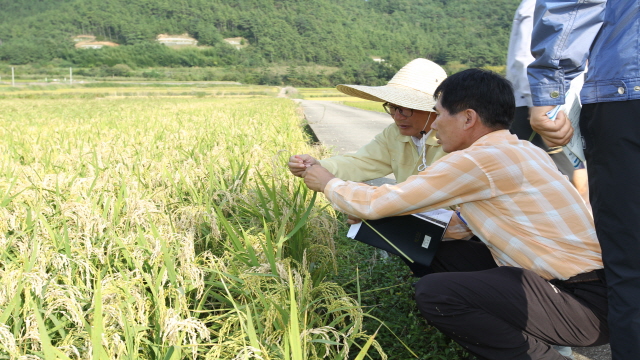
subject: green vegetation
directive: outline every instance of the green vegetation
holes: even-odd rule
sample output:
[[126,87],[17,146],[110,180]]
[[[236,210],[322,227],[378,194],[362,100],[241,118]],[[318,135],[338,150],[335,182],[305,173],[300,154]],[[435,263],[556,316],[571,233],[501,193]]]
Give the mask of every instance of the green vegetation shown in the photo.
[[[305,152],[321,158],[327,155],[322,147],[311,147],[302,129],[297,107],[289,100],[268,97],[271,87],[236,87],[236,98],[178,96],[83,98],[74,91],[112,90],[101,85],[91,88],[64,87],[49,92],[72,91],[70,97],[42,98],[43,89],[29,98],[9,97],[0,100],[0,268],[0,358],[31,357],[49,359],[230,359],[237,358],[288,359],[350,359],[366,353],[373,358],[414,359],[463,359],[464,352],[422,321],[411,299],[411,279],[406,268],[396,259],[380,260],[375,250],[344,238],[343,219],[320,197],[309,191],[284,166],[289,154]],[[155,89],[143,86],[135,92]]]
[[[231,2],[220,0],[151,1],[141,0],[28,0],[22,1],[0,0],[0,61],[11,65],[30,64],[81,68],[90,76],[127,76],[133,72],[148,68],[165,67],[225,68],[232,72],[227,80],[265,84],[287,84],[295,86],[332,86],[338,83],[382,84],[401,66],[415,57],[426,57],[443,65],[450,72],[468,67],[499,66],[504,64],[511,21],[519,0],[347,0],[343,1],[245,0]],[[203,47],[174,49],[155,43],[155,36],[161,33],[179,34],[187,33],[196,38]],[[114,41],[122,46],[95,50],[75,50],[72,36],[91,33],[99,40]],[[298,70],[310,64],[336,67],[337,72],[316,74]],[[221,40],[228,37],[244,37],[250,45],[238,50]],[[284,65],[295,67],[286,74],[275,72],[272,68]],[[372,55],[387,59],[384,64],[372,62]],[[150,71],[147,75],[151,78],[167,76]]]

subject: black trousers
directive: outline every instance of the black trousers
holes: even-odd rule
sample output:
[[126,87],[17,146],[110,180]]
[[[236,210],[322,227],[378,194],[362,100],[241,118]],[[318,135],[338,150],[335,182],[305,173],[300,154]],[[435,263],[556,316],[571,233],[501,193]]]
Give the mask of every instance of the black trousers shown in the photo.
[[611,347],[614,360],[640,360],[640,231],[636,229],[640,216],[640,190],[637,185],[640,180],[640,100],[629,101],[600,103],[584,105],[581,114],[580,127],[586,143],[585,154],[589,179],[590,197],[598,239],[602,248],[609,293],[609,324],[611,331]]
[[[529,140],[533,131],[530,124],[529,115],[529,108],[525,106],[521,107],[517,107],[515,113],[513,122],[510,128],[510,132],[522,140]],[[561,173],[569,177],[570,181],[573,181],[573,175],[574,169],[573,165],[567,156],[561,150],[560,152],[549,154],[552,159]],[[548,147],[544,142],[539,134],[536,134],[531,141],[532,144],[543,149],[543,150],[548,151]]]
[[422,277],[416,286],[416,299],[419,310],[428,322],[482,359],[565,360],[551,345],[575,346],[590,346],[608,343],[606,285],[603,281],[594,281],[576,284],[552,284],[531,271],[507,266],[497,267],[488,250],[482,243],[473,241],[452,241],[442,243],[431,268],[437,272]]

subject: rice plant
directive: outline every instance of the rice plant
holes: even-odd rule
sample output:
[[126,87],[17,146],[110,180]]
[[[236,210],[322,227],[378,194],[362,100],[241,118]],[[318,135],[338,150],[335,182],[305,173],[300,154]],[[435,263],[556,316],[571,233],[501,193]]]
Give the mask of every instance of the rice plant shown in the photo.
[[286,173],[284,165],[289,154],[304,152],[322,157],[321,150],[310,148],[300,128],[300,117],[294,104],[284,99],[257,99],[155,98],[64,99],[6,99],[0,101],[0,315],[0,358],[23,359],[346,359],[355,352],[363,356],[374,349],[378,357],[386,357],[373,337],[362,330],[363,313],[357,302],[338,285],[326,281],[326,274],[335,269],[335,215],[326,203]]

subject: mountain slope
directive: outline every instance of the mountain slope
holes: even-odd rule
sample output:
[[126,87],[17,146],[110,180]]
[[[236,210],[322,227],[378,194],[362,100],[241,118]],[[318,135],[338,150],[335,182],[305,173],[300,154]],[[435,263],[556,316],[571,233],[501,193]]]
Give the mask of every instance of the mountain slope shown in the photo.
[[47,61],[57,57],[75,62],[72,36],[80,34],[94,34],[100,39],[134,47],[153,42],[158,33],[180,34],[186,32],[198,39],[200,44],[213,46],[208,51],[221,59],[231,48],[223,46],[222,38],[242,36],[251,44],[240,57],[250,57],[253,63],[314,63],[333,66],[343,66],[360,62],[370,56],[380,56],[392,62],[402,63],[419,55],[443,64],[454,60],[472,66],[496,65],[504,62],[511,21],[519,0],[313,0],[238,0],[233,2],[221,0],[24,0],[18,3],[12,0],[0,0],[0,60],[17,64],[38,61]]

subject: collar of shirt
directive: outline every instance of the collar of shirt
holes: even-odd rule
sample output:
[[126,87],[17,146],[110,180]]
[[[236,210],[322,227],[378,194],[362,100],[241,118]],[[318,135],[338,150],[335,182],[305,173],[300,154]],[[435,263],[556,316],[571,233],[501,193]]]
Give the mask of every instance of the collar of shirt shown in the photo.
[[[426,145],[429,146],[435,146],[439,148],[440,144],[438,144],[436,136],[437,132],[432,130],[431,130],[425,135],[426,137]],[[418,139],[412,136],[399,135],[398,140],[402,142],[407,142],[411,141],[418,146],[418,142],[422,139]]]

